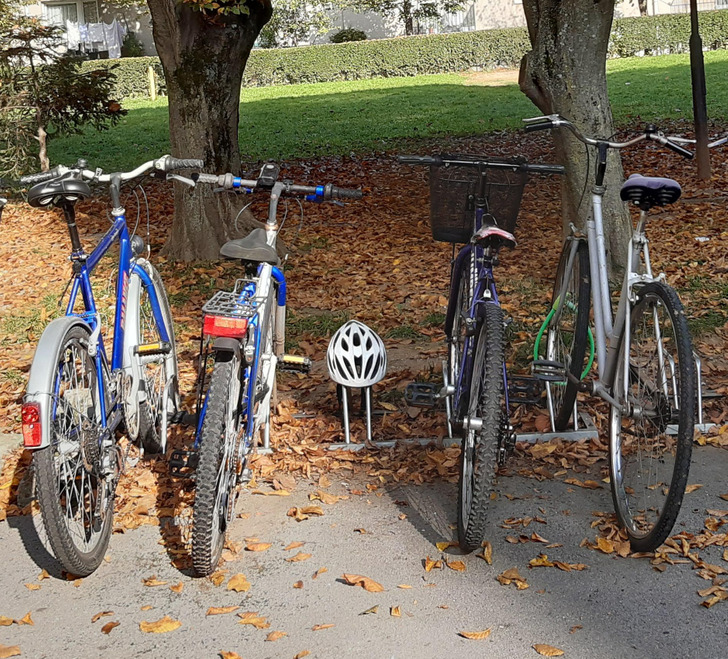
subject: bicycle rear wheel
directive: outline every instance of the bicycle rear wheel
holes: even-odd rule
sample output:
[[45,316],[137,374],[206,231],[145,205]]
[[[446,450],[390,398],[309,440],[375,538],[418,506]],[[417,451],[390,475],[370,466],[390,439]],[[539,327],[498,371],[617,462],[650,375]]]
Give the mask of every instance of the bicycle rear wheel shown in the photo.
[[246,383],[241,381],[241,365],[238,357],[229,352],[217,352],[204,409],[205,414],[200,434],[199,460],[196,471],[196,489],[193,507],[192,554],[194,570],[198,576],[207,576],[216,569],[223,549],[227,527],[233,516],[238,476],[241,469],[238,449],[244,427],[241,419],[240,408],[241,387],[246,388]]
[[[612,406],[610,417],[610,477],[613,501],[619,522],[626,529],[633,551],[651,551],[658,547],[670,533],[678,515],[688,478],[695,418],[696,374],[690,335],[681,302],[673,289],[659,282],[651,282],[637,292],[637,300],[631,307],[631,321],[629,330],[623,337],[612,392],[625,409]],[[628,352],[628,371],[625,376],[625,352]]]
[[125,329],[125,358],[136,360],[136,371],[141,379],[140,387],[143,391],[144,399],[138,405],[138,437],[145,451],[150,454],[162,453],[166,450],[168,422],[168,416],[179,408],[178,373],[173,322],[166,292],[159,274],[152,264],[143,259],[138,259],[137,266],[143,268],[151,280],[169,341],[169,351],[146,355],[134,353],[137,346],[151,346],[161,343],[160,327],[154,312],[148,288],[136,272],[131,272],[127,308],[127,323]]
[[[587,347],[591,287],[589,273],[589,261],[588,246],[585,241],[579,240],[570,268],[569,261],[573,244],[571,240],[567,240],[564,245],[559,264],[552,297],[552,307],[555,311],[548,328],[547,341],[547,360],[564,365],[564,374],[569,373],[577,379],[581,379]],[[553,406],[555,431],[562,431],[567,428],[572,415],[577,394],[577,383],[568,378],[561,382],[547,382]],[[566,280],[567,282],[563,300],[559,299],[560,292]]]
[[491,496],[494,490],[498,463],[499,442],[503,432],[505,417],[504,372],[504,318],[502,308],[487,302],[484,306],[484,316],[478,329],[470,389],[468,417],[478,420],[479,430],[464,428],[460,464],[458,511],[458,535],[460,548],[468,553],[479,547],[484,537]]
[[33,458],[38,499],[44,526],[53,552],[66,571],[79,577],[86,576],[95,571],[103,559],[110,537],[112,526],[115,481],[103,478],[100,474],[100,454],[99,443],[101,428],[98,379],[95,361],[88,351],[89,332],[84,328],[77,326],[67,332],[55,357],[56,371],[53,401],[50,416],[50,445],[35,452]]

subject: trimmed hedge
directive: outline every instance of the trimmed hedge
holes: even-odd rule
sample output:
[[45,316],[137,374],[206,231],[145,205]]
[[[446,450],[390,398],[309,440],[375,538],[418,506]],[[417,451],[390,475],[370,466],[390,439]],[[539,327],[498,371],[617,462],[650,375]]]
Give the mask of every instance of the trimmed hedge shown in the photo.
[[[398,77],[518,66],[522,57],[531,48],[525,27],[493,30],[406,37],[280,49],[256,49],[251,52],[244,75],[243,86],[255,86],[323,82],[380,77]],[[609,47],[609,57],[626,57],[638,55],[687,52],[690,32],[690,16],[686,14],[665,15],[618,19],[614,21]],[[117,97],[148,96],[147,81],[147,66],[153,66],[158,76],[158,94],[163,95],[166,91],[162,69],[156,56],[115,60],[98,60],[84,63],[84,67],[92,68],[117,64]],[[704,47],[711,49],[728,48],[728,10],[700,12],[700,29]]]

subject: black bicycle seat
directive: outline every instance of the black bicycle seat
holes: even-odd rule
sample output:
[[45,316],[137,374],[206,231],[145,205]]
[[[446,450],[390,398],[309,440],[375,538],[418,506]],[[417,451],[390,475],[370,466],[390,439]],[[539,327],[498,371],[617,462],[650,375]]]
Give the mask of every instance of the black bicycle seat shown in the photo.
[[33,207],[45,207],[57,205],[63,201],[74,203],[80,200],[91,196],[91,191],[88,185],[85,181],[73,178],[61,178],[37,184],[30,189],[28,193],[28,203]]
[[277,266],[281,265],[276,249],[267,244],[266,237],[266,231],[261,228],[256,228],[249,234],[243,238],[231,240],[227,242],[221,247],[220,252],[221,256],[231,259],[257,262],[260,263],[267,263]]
[[654,206],[664,206],[675,202],[681,195],[681,186],[675,181],[669,178],[653,177],[647,177],[637,174],[632,174],[622,186],[620,193],[621,199],[625,201],[630,201],[642,209],[647,210]]

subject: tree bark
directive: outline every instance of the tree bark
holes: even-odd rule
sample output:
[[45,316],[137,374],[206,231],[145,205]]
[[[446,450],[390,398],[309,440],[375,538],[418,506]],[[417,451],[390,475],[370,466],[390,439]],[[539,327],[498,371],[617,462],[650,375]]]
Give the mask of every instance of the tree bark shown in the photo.
[[[608,138],[614,134],[614,128],[606,81],[606,56],[614,9],[614,0],[524,0],[524,7],[532,49],[522,60],[519,82],[521,90],[545,114],[557,113],[570,120],[587,136]],[[591,211],[591,189],[594,180],[595,148],[588,149],[565,128],[553,133],[558,160],[565,165],[566,175],[562,184],[563,227],[565,234],[571,222],[582,227]],[[610,150],[605,181],[607,191],[603,201],[604,221],[609,257],[613,265],[621,266],[625,263],[627,245],[631,231],[631,223],[626,206],[618,197],[624,175],[619,154]]]
[[412,36],[414,33],[414,25],[412,11],[412,5],[410,0],[404,0],[400,10],[404,22],[405,28],[405,36]]
[[648,4],[647,0],[638,0],[638,6],[640,13],[641,16],[647,16],[648,14]]
[[[199,158],[205,161],[205,171],[213,173],[239,172],[241,165],[238,138],[239,109],[242,76],[250,52],[261,29],[271,16],[272,8],[269,0],[247,4],[251,14],[244,15],[209,16],[175,0],[147,0],[152,18],[154,40],[165,75],[168,96],[171,151],[173,156],[183,158]],[[237,229],[234,225],[240,202],[229,194],[215,194],[211,186],[201,185],[193,191],[179,183],[175,183],[175,212],[172,229],[164,249],[168,256],[182,260],[215,259],[222,244],[253,224],[252,215],[239,219]]]

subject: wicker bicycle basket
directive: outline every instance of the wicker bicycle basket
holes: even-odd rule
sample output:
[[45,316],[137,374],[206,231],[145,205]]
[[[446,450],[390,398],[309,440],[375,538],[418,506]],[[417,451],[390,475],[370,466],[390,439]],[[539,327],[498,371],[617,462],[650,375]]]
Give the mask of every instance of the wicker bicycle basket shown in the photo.
[[[518,167],[523,161],[471,156],[446,156],[461,161],[471,161],[473,165],[449,164],[430,167],[430,224],[434,240],[455,243],[469,242],[474,230],[476,199],[482,195],[486,203],[486,211],[494,223],[505,230],[514,233],[522,195],[528,174]],[[486,163],[514,164],[513,169],[491,168]]]

